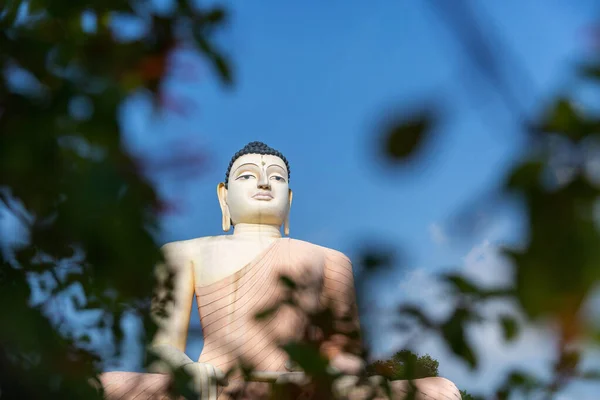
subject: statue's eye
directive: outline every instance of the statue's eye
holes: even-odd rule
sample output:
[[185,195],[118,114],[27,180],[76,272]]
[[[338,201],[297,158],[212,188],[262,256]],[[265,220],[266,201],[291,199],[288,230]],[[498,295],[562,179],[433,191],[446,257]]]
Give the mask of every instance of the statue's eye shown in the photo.
[[270,178],[280,182],[285,182],[285,179],[283,177],[279,176],[274,176]]
[[245,175],[241,175],[236,179],[246,180],[248,180],[255,177],[251,174],[243,174]]

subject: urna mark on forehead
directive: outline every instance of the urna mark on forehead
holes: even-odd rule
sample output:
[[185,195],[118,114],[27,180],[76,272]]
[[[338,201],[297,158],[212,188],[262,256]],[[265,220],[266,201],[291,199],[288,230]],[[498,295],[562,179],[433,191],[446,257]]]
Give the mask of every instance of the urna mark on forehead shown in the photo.
[[[250,162],[256,163],[261,168],[265,167],[262,163],[273,165],[278,165],[286,171],[288,180],[289,182],[290,172],[290,167],[287,159],[282,153],[261,142],[256,141],[249,143],[236,153],[231,159],[225,175],[225,187],[227,187],[230,176],[234,171],[234,170],[245,163],[244,159],[254,159]],[[243,157],[247,155],[256,155],[253,157]],[[267,168],[270,165],[266,165]]]

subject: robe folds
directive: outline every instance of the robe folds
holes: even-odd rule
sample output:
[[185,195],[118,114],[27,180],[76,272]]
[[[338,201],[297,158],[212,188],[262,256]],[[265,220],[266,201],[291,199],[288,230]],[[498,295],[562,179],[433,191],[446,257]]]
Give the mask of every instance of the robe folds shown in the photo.
[[[327,307],[332,311],[334,334],[323,335],[317,327],[314,336],[323,338],[320,350],[325,357],[332,358],[341,352],[360,353],[360,340],[350,338],[350,333],[358,331],[359,324],[357,315],[352,267],[349,259],[340,252],[295,239],[281,238],[276,240],[249,263],[233,274],[208,285],[196,282],[195,291],[204,339],[204,346],[198,361],[211,364],[225,372],[241,364],[252,365],[256,371],[289,372],[288,356],[279,346],[286,343],[301,340],[305,337],[309,321],[306,314],[320,311]],[[169,379],[167,375],[124,372],[110,372],[102,374],[101,379],[107,398],[114,399],[137,399],[164,398]],[[245,388],[245,393],[241,398],[257,399],[268,396],[270,384],[262,382],[249,382]],[[219,400],[229,399],[242,384],[240,371],[236,371],[230,377],[230,385],[218,388]],[[273,309],[286,298],[291,298],[298,306],[285,305]],[[296,283],[295,290],[282,282],[282,275]],[[273,310],[258,321],[255,316],[265,310]]]

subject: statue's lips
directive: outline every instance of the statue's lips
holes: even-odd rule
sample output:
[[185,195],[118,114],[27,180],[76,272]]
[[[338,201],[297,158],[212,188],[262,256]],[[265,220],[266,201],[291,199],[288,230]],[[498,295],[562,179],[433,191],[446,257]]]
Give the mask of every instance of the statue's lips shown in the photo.
[[259,200],[263,200],[268,201],[273,199],[273,197],[270,193],[266,192],[260,192],[252,196],[255,199]]

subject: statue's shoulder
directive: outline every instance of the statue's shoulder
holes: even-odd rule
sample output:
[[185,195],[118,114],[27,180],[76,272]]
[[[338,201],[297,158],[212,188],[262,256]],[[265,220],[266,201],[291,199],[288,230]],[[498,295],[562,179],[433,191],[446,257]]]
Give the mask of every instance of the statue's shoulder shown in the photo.
[[176,264],[179,262],[183,262],[194,259],[208,247],[215,245],[217,243],[227,240],[225,234],[220,236],[211,236],[201,237],[184,240],[169,242],[163,245],[161,249],[165,258],[169,263]]
[[349,258],[345,254],[340,251],[308,242],[306,241],[295,239],[290,239],[291,244],[296,247],[302,250],[321,254],[328,260],[339,263],[347,264],[351,263]]
[[230,235],[219,235],[217,236],[210,236],[200,237],[189,239],[177,241],[169,242],[163,245],[162,249],[167,251],[170,250],[175,250],[196,249],[199,247],[203,247],[208,246],[217,242],[223,242],[227,240]]
[[163,252],[183,251],[199,246],[202,246],[205,242],[209,241],[212,237],[198,237],[200,238],[195,238],[183,240],[169,242],[160,247]]

